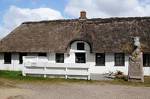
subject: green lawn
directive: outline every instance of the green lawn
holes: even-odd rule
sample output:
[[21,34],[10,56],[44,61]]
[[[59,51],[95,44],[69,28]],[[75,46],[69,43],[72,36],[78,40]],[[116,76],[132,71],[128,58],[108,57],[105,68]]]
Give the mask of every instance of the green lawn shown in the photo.
[[15,82],[34,82],[32,83],[37,82],[52,83],[76,83],[91,84],[107,84],[120,85],[124,85],[135,86],[139,86],[139,87],[141,86],[150,87],[150,77],[145,77],[145,81],[144,83],[132,82],[128,82],[127,80],[123,79],[116,79],[108,81],[96,81],[88,80],[90,81],[86,80],[79,80],[69,79],[65,80],[67,79],[54,78],[50,78],[36,77],[23,77],[21,73],[22,72],[14,71],[0,71],[0,80],[3,79]]
[[0,78],[11,80],[13,80],[23,82],[29,82],[27,81],[32,82],[38,81],[36,82],[40,81],[38,82],[47,82],[52,83],[56,82],[54,83],[68,82],[80,82],[90,83],[94,82],[90,80],[91,81],[84,80],[80,80],[70,79],[56,78],[50,78],[38,77],[34,77],[24,76],[26,77],[22,76],[22,75],[21,71],[1,71],[0,69]]

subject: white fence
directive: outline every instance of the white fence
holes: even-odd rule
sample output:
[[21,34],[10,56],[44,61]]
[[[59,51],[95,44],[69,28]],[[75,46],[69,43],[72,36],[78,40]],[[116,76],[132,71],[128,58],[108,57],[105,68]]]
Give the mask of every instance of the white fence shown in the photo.
[[45,77],[63,77],[67,79],[68,78],[82,79],[86,79],[90,80],[89,64],[88,66],[88,64],[84,64],[70,63],[49,63],[47,58],[45,57],[28,56],[26,56],[22,59],[24,59],[24,68],[22,72],[23,76],[30,75],[39,75]]

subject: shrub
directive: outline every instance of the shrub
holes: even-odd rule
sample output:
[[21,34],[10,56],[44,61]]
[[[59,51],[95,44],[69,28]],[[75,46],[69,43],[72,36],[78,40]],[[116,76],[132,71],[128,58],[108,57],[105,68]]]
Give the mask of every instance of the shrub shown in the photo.
[[121,79],[125,79],[126,77],[123,72],[119,71],[118,70],[115,74],[115,78]]

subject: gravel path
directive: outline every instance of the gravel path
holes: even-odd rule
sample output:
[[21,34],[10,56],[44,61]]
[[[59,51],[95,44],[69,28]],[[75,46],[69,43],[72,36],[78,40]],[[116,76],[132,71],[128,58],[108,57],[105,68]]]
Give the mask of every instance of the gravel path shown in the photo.
[[19,85],[15,88],[0,88],[0,99],[150,99],[150,88],[148,87],[137,87],[125,86],[114,85],[110,85],[86,84],[71,84],[67,83],[57,84],[51,84],[43,83],[45,84],[39,83],[31,83],[29,84],[21,84]]

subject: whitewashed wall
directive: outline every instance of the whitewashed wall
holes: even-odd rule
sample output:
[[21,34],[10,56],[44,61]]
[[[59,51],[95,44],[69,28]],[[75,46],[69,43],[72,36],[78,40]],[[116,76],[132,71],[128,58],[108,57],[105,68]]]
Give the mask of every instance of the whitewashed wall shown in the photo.
[[[4,53],[0,53],[0,70],[17,70],[18,71],[23,69],[23,64],[19,64],[19,53],[12,53],[11,56],[12,61],[11,59],[11,64],[4,64]],[[33,53],[29,53],[26,55],[31,56],[37,56],[37,54]]]
[[128,63],[129,65],[128,61],[129,55],[126,55],[125,58],[125,66],[114,66],[114,54],[112,53],[105,53],[105,66],[96,66],[95,63],[95,54],[91,53],[90,52],[90,46],[86,43],[84,41],[85,45],[85,50],[83,51],[77,50],[77,46],[76,46],[79,41],[75,41],[77,42],[72,43],[70,51],[69,56],[65,55],[65,63],[75,63],[75,53],[80,52],[85,52],[86,54],[86,64],[90,64],[90,72],[92,73],[96,73],[96,74],[98,73],[103,74],[101,73],[116,72],[118,70],[123,72],[125,72],[123,73],[127,75],[128,73]]
[[[105,53],[105,66],[99,66],[95,65],[95,62],[91,65],[92,67],[91,68],[91,72],[94,73],[100,73],[100,74],[112,72],[121,71],[125,74],[127,75],[128,73],[128,55],[125,55],[125,66],[115,66],[114,59],[114,54],[112,53]],[[96,59],[93,60],[94,62],[95,60]]]
[[22,64],[19,64],[19,54],[17,53],[13,53],[11,57],[12,57],[11,64],[4,64],[4,54],[2,53],[0,53],[0,70],[22,70],[23,66]]
[[[85,49],[86,50],[82,51],[77,50],[77,42],[76,42],[72,43],[72,44],[68,55],[66,52],[64,55],[64,63],[75,63],[75,53],[78,52],[85,52],[86,54],[86,64],[89,64],[90,66],[90,72],[92,73],[99,74],[111,72],[116,72],[118,70],[123,72],[127,75],[128,73],[129,55],[125,55],[125,66],[114,66],[114,53],[105,53],[105,66],[96,66],[95,63],[95,55],[94,53],[90,53],[90,48],[88,44],[84,42],[85,44]],[[12,63],[10,64],[4,64],[4,54],[2,53],[0,53],[0,70],[22,70],[23,66],[23,64],[19,64],[19,54],[17,53],[13,53],[12,56]],[[47,53],[47,57],[49,61],[49,63],[56,63],[55,60],[55,53]],[[150,75],[150,67],[145,67],[143,68],[144,72],[144,75]],[[29,56],[36,56],[39,54],[31,53],[26,54]]]
[[150,76],[150,65],[149,67],[144,67],[143,69],[145,77],[146,76]]
[[50,63],[56,63],[55,58],[55,53],[47,53],[47,56]]

